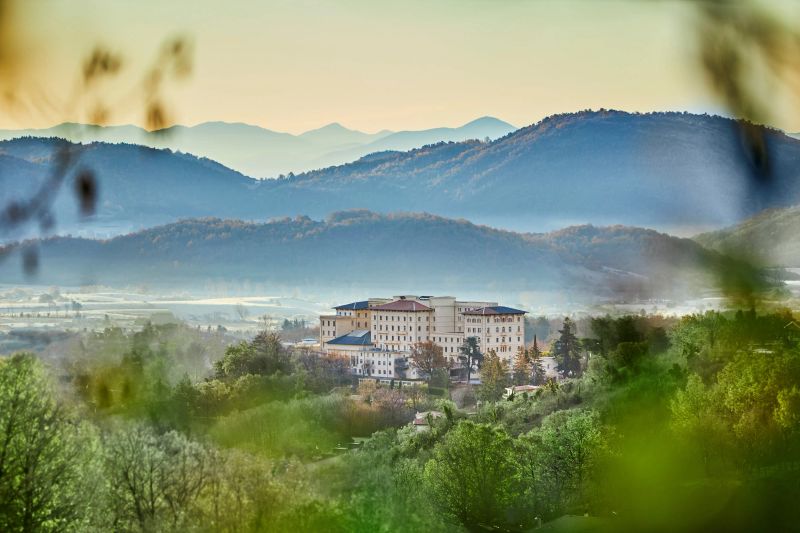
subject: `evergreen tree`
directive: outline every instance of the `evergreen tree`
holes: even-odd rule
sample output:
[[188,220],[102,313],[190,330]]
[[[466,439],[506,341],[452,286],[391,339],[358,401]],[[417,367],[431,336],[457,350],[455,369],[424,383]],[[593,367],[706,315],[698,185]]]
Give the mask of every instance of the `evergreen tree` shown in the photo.
[[559,330],[559,336],[554,345],[554,354],[558,362],[559,368],[566,375],[579,376],[581,371],[580,358],[580,344],[575,332],[575,323],[568,317],[566,317],[561,330]]
[[483,359],[483,355],[478,344],[478,339],[475,337],[467,337],[462,345],[459,349],[460,354],[459,358],[466,369],[467,373],[467,383],[469,384],[471,377],[471,373],[475,364],[480,365]]
[[542,355],[541,351],[538,347],[536,334],[534,336],[533,345],[528,351],[528,358],[530,366],[530,371],[531,381],[533,385],[543,385],[546,381],[546,373],[542,361]]

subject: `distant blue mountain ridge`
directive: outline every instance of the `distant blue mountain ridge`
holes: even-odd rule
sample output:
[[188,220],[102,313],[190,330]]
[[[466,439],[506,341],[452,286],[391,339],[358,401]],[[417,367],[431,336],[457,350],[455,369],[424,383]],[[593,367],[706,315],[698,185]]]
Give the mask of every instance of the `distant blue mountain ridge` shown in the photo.
[[[107,237],[185,218],[209,216],[256,221],[300,214],[322,219],[332,212],[362,207],[380,213],[418,211],[521,231],[546,231],[577,224],[643,226],[685,235],[735,224],[764,209],[800,204],[800,142],[770,128],[754,128],[762,137],[757,162],[750,152],[751,144],[737,122],[721,117],[683,113],[634,114],[603,110],[557,115],[491,140],[439,142],[406,151],[383,150],[345,164],[274,180],[255,180],[207,158],[129,144],[92,143],[81,145],[55,139],[23,138],[0,142],[0,206],[31,193],[51,172],[57,147],[72,151],[84,167],[92,168],[99,180],[99,202],[96,217],[78,224],[71,188],[65,188],[55,202],[57,232]],[[305,134],[322,140],[341,127],[333,126]],[[212,137],[217,144],[237,143],[222,134]],[[381,149],[382,138],[370,143]]]
[[274,177],[291,172],[297,173],[350,162],[370,153],[387,150],[407,150],[442,141],[460,141],[471,139],[497,138],[515,130],[514,126],[493,117],[483,117],[456,128],[439,128],[416,131],[394,131],[385,130],[375,133],[366,133],[346,128],[337,122],[296,136],[242,123],[208,122],[193,126],[178,125],[152,132],[133,126],[91,126],[73,123],[64,123],[51,128],[27,130],[0,130],[0,141],[29,136],[48,138],[53,137],[76,142],[101,142],[135,144],[157,148],[166,148],[216,160],[232,169],[257,178]]

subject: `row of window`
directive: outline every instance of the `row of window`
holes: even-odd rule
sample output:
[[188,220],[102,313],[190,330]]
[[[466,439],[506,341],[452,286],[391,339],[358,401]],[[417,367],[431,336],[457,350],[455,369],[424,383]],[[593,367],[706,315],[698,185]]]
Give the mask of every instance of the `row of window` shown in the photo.
[[[401,321],[401,316],[395,315],[379,315],[373,318],[379,321],[394,321],[401,322],[399,321],[407,322],[414,322],[414,316],[408,316],[404,314]],[[417,315],[417,321],[421,322],[423,317],[421,315]],[[431,318],[430,316],[425,316],[425,321],[429,322]],[[435,322],[435,317],[433,319]]]
[[510,316],[500,315],[501,316],[487,317],[467,317],[465,322],[476,324],[487,322],[501,323],[510,322],[521,322],[522,320],[521,315],[514,315]]
[[[378,334],[375,340],[395,341],[395,335],[382,334]],[[414,341],[414,336],[397,335],[397,341]],[[421,335],[417,337],[419,340],[423,340]],[[430,340],[427,335],[424,340]]]
[[[479,328],[471,327],[473,328],[467,327],[467,333],[482,333],[482,328],[478,327]],[[504,327],[495,327],[495,333],[506,333],[506,328]],[[508,332],[511,333],[512,331],[512,326],[508,326]],[[517,326],[517,332],[521,332],[521,326]],[[487,329],[487,333],[491,333],[491,329],[489,326]]]
[[[497,337],[495,341],[498,345],[501,341],[501,337]],[[504,335],[502,338],[502,342],[504,343],[506,342],[506,338]],[[508,337],[508,342],[513,342],[512,337]],[[521,342],[521,337],[517,337],[517,343]],[[491,342],[491,338],[488,338],[488,342]]]
[[[389,370],[379,370],[373,373],[375,374],[388,376],[392,376],[394,374]],[[354,371],[356,374],[371,375],[365,370],[363,371],[359,368],[355,368]]]
[[[397,326],[397,331],[408,331],[409,329],[413,332],[413,325],[411,326]],[[373,324],[372,329],[375,330],[384,331],[384,325],[377,325]],[[386,325],[385,331],[395,331],[395,325],[390,326]],[[422,331],[422,325],[417,326],[417,331]],[[431,327],[426,326],[424,331],[429,331]]]

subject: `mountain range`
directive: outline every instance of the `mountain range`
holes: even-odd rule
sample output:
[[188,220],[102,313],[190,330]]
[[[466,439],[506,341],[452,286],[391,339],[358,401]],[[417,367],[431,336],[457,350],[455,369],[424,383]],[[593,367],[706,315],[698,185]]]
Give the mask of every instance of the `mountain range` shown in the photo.
[[787,208],[768,209],[741,223],[721,230],[701,234],[694,237],[698,242],[711,249],[752,259],[765,265],[800,268],[800,205]]
[[350,162],[370,153],[389,150],[407,150],[439,142],[489,138],[494,139],[516,130],[514,126],[493,117],[482,117],[456,128],[443,127],[417,131],[392,131],[386,130],[371,134],[350,129],[335,123],[297,135],[270,130],[257,126],[240,123],[208,122],[192,126],[178,125],[152,132],[133,126],[90,126],[73,123],[64,123],[50,128],[22,130],[0,130],[0,141],[22,137],[59,138],[75,142],[88,143],[97,142],[135,144],[156,148],[166,148],[212,159],[244,174],[257,178],[274,177],[292,172],[296,173]]
[[81,167],[91,169],[98,178],[99,202],[96,217],[79,224],[71,188],[65,188],[55,202],[58,231],[91,236],[110,236],[190,217],[215,217],[262,221],[276,217],[306,215],[318,219],[337,211],[364,207],[376,212],[421,211],[524,232],[545,231],[578,224],[643,226],[683,236],[735,224],[766,208],[784,207],[800,203],[800,142],[775,130],[743,125],[727,118],[683,113],[634,114],[598,110],[554,116],[491,141],[443,142],[404,152],[376,152],[351,163],[273,180],[255,180],[209,159],[183,153],[126,144],[91,143],[83,145],[55,139],[23,138],[0,142],[0,206],[31,193],[52,174],[60,152],[73,152]]
[[[692,241],[640,228],[579,226],[548,233],[515,233],[425,214],[383,214],[357,210],[336,213],[319,222],[305,216],[257,223],[211,218],[186,220],[105,240],[57,237],[26,244],[39,248],[40,264],[36,283],[68,285],[88,284],[165,286],[197,290],[224,283],[249,284],[256,286],[334,287],[383,288],[390,291],[414,290],[515,292],[540,291],[558,293],[561,298],[580,299],[667,297],[695,297],[714,285],[714,275],[726,267],[726,258]],[[17,253],[0,263],[0,275],[6,283],[27,282]]]

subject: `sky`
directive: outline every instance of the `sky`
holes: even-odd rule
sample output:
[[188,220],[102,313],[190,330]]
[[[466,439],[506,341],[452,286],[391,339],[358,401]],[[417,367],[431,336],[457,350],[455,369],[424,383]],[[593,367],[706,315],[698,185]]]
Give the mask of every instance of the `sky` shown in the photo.
[[[720,111],[697,65],[691,8],[681,1],[547,0],[285,0],[248,1],[178,0],[42,0],[24,3],[13,19],[23,38],[26,61],[26,80],[33,80],[29,105],[0,116],[1,128],[45,127],[64,121],[85,121],[98,102],[110,110],[109,123],[145,124],[141,82],[164,42],[178,34],[193,44],[193,71],[187,79],[165,79],[163,95],[171,121],[188,125],[215,120],[254,124],[275,130],[298,133],[333,122],[364,131],[417,129],[459,125],[488,114],[523,127],[551,114],[600,107],[639,111],[663,110]],[[81,63],[97,45],[121,55],[124,65],[117,78],[87,90],[80,83]],[[797,117],[781,114],[774,125],[793,131],[800,130]]]

